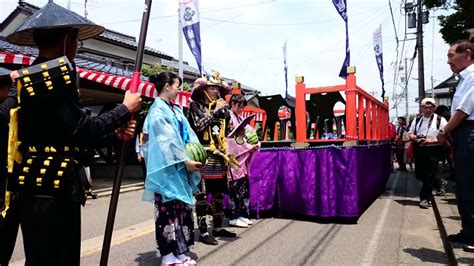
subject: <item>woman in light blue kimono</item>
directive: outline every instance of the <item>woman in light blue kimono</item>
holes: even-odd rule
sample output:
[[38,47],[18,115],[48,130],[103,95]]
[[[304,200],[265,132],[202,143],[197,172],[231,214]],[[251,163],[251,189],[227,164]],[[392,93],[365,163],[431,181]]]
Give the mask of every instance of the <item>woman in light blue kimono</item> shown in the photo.
[[190,160],[185,148],[185,144],[191,142],[199,142],[182,111],[180,107],[172,103],[176,98],[182,81],[179,77],[172,73],[164,72],[159,75],[150,77],[150,82],[154,83],[159,96],[154,101],[145,120],[143,128],[143,150],[147,171],[143,199],[155,203],[155,226],[156,232],[157,254],[162,257],[162,265],[184,265],[197,264],[194,260],[185,255],[189,250],[189,246],[194,245],[194,225],[192,211],[189,205],[194,205],[194,193],[198,192],[198,185],[200,181],[199,169],[202,163]]

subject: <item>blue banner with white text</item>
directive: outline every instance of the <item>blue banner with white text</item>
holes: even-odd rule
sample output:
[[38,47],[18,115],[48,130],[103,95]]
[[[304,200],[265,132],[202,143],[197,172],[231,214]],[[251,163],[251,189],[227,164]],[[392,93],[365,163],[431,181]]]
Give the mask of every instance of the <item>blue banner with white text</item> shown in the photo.
[[185,38],[190,49],[196,60],[200,72],[202,75],[202,68],[201,47],[200,30],[199,13],[198,4],[198,0],[180,0],[180,18],[181,24]]

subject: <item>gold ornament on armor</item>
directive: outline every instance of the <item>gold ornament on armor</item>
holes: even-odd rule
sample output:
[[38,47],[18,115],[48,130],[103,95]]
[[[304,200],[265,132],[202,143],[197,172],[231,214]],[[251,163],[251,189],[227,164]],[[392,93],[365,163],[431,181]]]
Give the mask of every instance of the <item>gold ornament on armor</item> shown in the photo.
[[[222,157],[227,165],[229,165],[232,167],[238,167],[238,163],[234,155],[230,155],[227,151],[227,144],[225,139],[225,135],[226,123],[225,119],[219,119],[220,126],[216,125],[211,128],[209,125],[207,133],[210,137],[210,145],[208,149],[211,152],[215,155]],[[211,115],[211,111],[216,105],[217,101],[211,99],[205,90],[203,94],[207,97],[210,102],[206,111],[207,116]],[[217,148],[215,143],[214,138],[216,138],[218,143],[219,148]],[[214,76],[216,78],[220,81],[220,75]],[[215,73],[220,74],[217,72],[213,72]]]

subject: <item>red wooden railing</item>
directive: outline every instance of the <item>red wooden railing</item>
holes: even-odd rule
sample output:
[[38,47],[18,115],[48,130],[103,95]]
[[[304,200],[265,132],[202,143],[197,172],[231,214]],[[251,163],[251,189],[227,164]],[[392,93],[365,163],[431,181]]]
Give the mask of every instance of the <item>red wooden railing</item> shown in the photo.
[[[388,131],[389,114],[387,101],[381,102],[376,99],[372,96],[356,85],[355,67],[348,67],[348,75],[346,79],[346,84],[327,87],[311,88],[307,88],[303,81],[303,77],[297,78],[296,91],[296,142],[316,142],[362,140],[385,140],[389,138]],[[306,106],[305,101],[307,94],[325,93],[334,92],[343,92],[346,94],[346,106],[345,110],[346,114],[345,137],[334,140],[308,139],[306,134],[307,122]]]

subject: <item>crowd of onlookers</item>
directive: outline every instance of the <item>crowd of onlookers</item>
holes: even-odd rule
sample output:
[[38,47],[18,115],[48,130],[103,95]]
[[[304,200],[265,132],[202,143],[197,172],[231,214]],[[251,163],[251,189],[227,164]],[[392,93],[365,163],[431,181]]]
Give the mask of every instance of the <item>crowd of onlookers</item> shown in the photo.
[[[415,176],[422,184],[420,191],[420,208],[428,209],[431,205],[433,189],[436,189],[436,195],[444,195],[448,181],[455,181],[455,191],[458,209],[461,219],[462,230],[457,234],[448,236],[450,241],[463,243],[465,251],[474,252],[474,194],[471,190],[474,186],[474,54],[474,43],[463,39],[452,44],[448,52],[448,64],[459,81],[455,89],[450,109],[443,105],[436,106],[436,100],[432,98],[424,98],[420,103],[420,113],[410,120],[408,124],[406,117],[398,117],[397,126],[391,126],[390,130],[393,143],[393,154],[399,166],[397,171],[407,171],[406,164],[413,172],[413,161]],[[444,172],[444,175],[439,175],[438,172]]]
[[[412,118],[407,124],[407,119],[402,116],[397,118],[397,125],[393,127],[392,133],[393,149],[393,154],[394,160],[398,165],[397,171],[414,171],[415,145],[417,144],[416,137],[414,142],[410,138],[410,129],[413,123],[417,124],[417,118],[419,119],[424,114],[422,113]],[[454,167],[452,159],[452,147],[439,147],[437,152],[438,162],[435,168],[440,173],[435,181],[436,195],[444,195],[448,181],[454,181]],[[435,130],[436,135],[441,126],[447,123],[443,121],[449,121],[451,115],[449,109],[446,105],[440,105],[436,106],[434,98],[426,98],[422,107],[422,110],[427,108],[427,115],[431,115],[433,110],[437,117],[432,119],[437,121],[432,130]],[[412,133],[416,133],[416,127],[414,127]],[[421,126],[418,120],[418,127]]]

